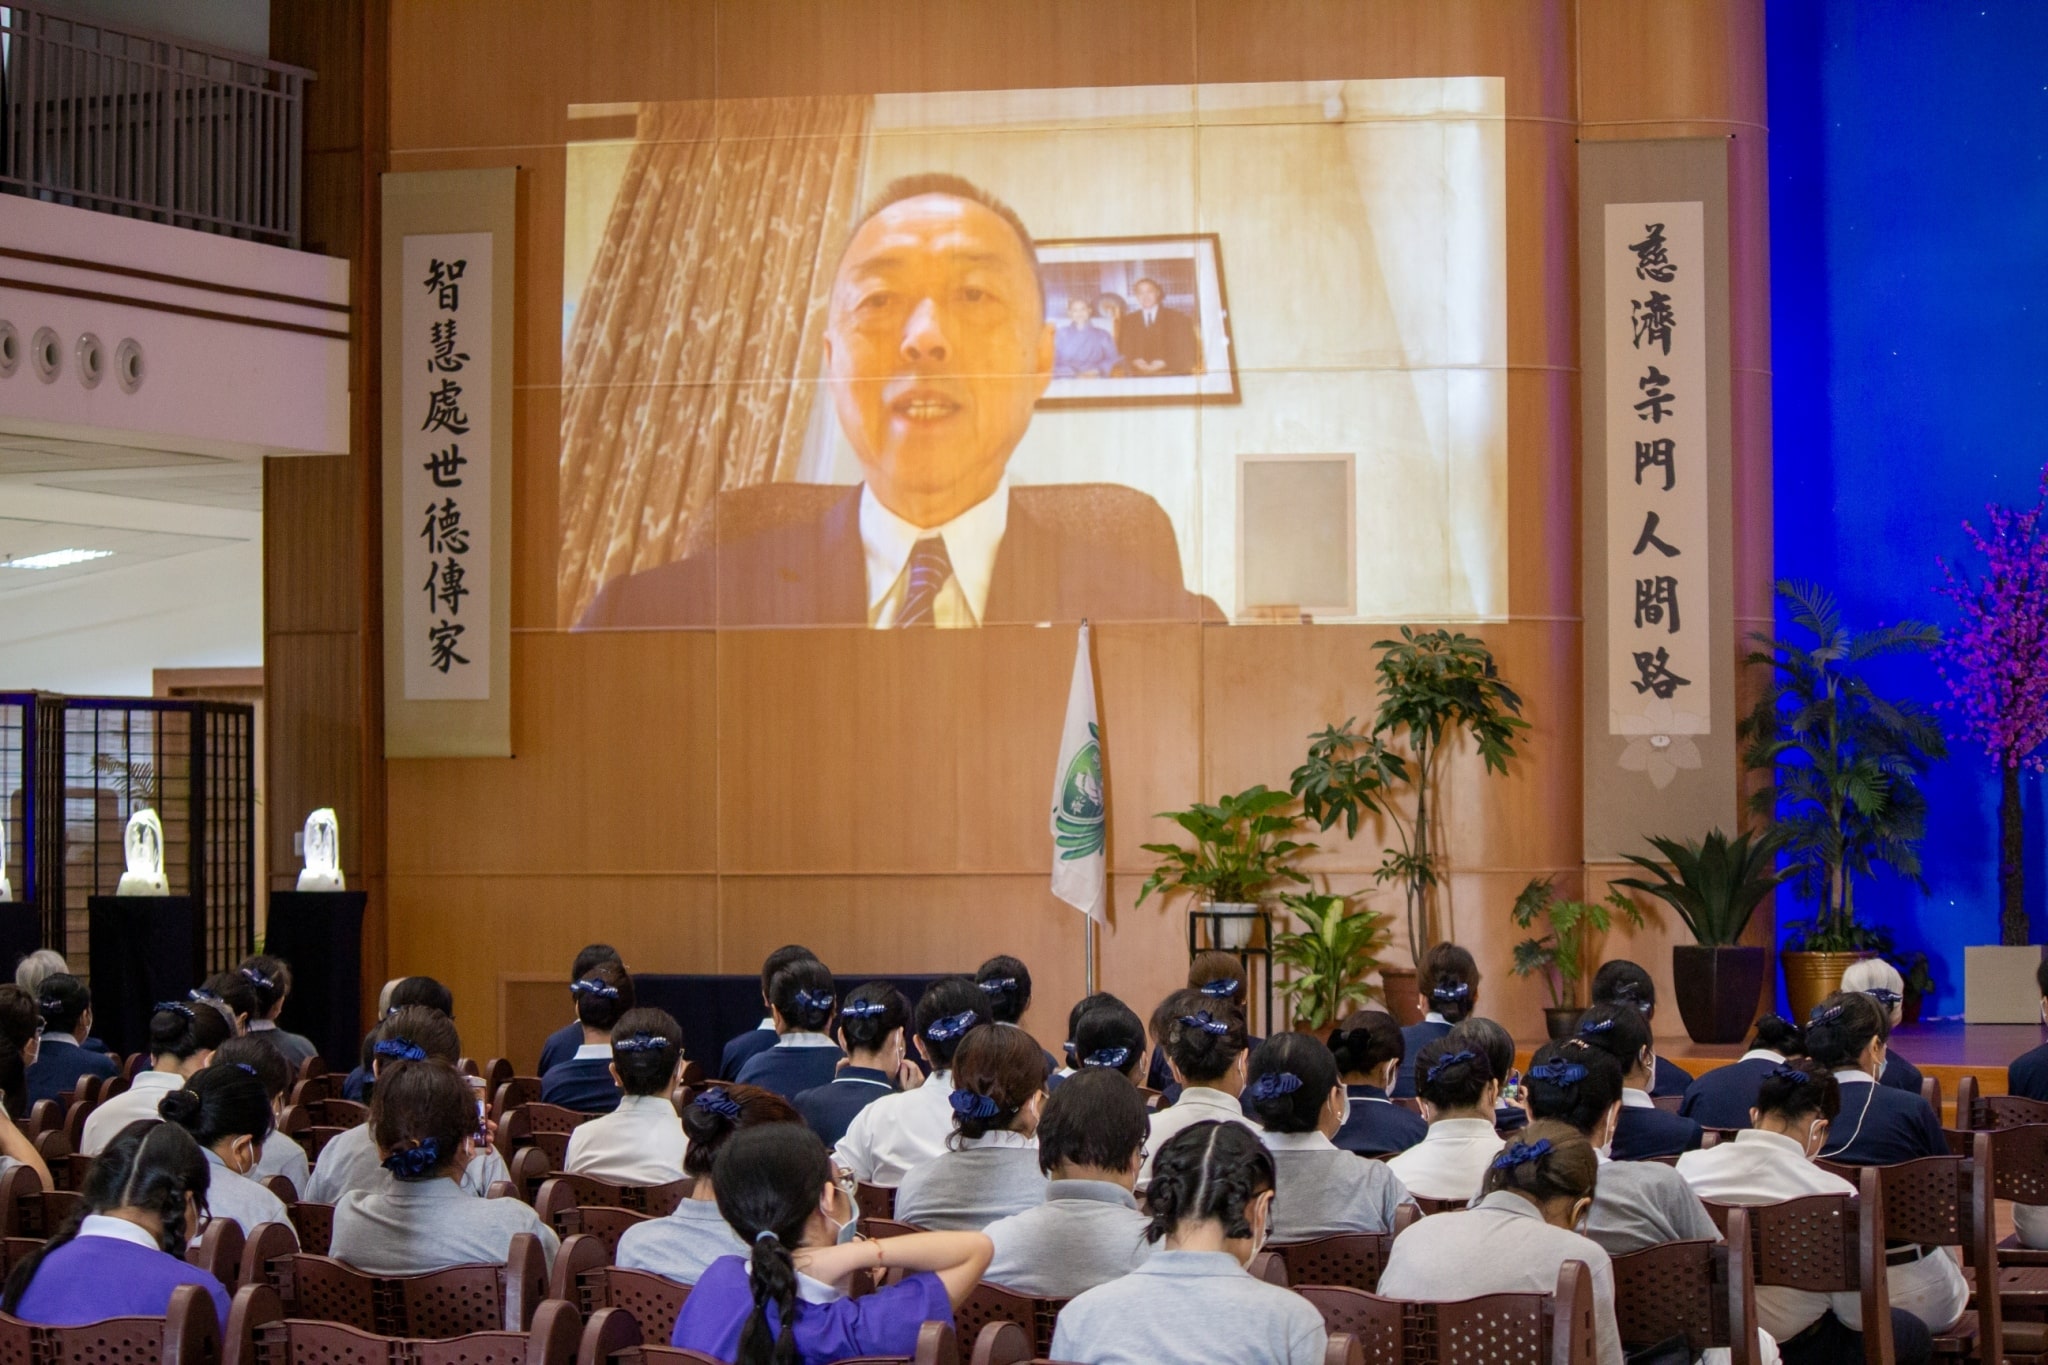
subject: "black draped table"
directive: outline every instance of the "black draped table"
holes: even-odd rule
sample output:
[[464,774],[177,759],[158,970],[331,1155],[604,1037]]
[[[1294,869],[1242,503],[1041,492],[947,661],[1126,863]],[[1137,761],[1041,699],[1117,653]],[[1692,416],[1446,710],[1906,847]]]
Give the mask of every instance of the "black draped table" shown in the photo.
[[280,1027],[302,1034],[313,1043],[330,1068],[346,1073],[359,1062],[361,1033],[361,933],[367,897],[364,891],[274,891],[270,893],[265,950],[293,965],[293,987],[279,1022]]
[[[764,1016],[759,975],[634,973],[636,1004],[661,1008],[676,1018],[684,1037],[684,1055],[715,1075],[725,1043],[735,1036],[758,1026]],[[834,975],[834,982],[840,999],[870,981],[885,980],[895,984],[914,1006],[929,985],[940,978],[938,974]]]

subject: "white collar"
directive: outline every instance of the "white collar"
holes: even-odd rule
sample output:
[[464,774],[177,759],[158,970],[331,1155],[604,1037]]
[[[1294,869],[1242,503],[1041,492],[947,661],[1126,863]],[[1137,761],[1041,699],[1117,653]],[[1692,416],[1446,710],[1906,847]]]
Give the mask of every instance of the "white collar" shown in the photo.
[[272,1019],[252,1019],[247,1022],[246,1028],[249,1032],[266,1031],[272,1031],[277,1030],[278,1026]]
[[1263,1143],[1270,1151],[1312,1151],[1337,1150],[1332,1142],[1317,1129],[1304,1133],[1282,1133],[1262,1131],[1260,1135]]
[[143,1090],[175,1090],[184,1088],[187,1079],[175,1072],[164,1072],[152,1070],[138,1074],[130,1085],[130,1093]]
[[1622,1107],[1626,1109],[1656,1109],[1654,1101],[1648,1092],[1632,1088],[1624,1088],[1621,1097]]
[[1874,1085],[1877,1083],[1874,1077],[1858,1068],[1848,1068],[1835,1071],[1834,1074],[1839,1084],[1861,1083]]
[[1154,324],[1158,310],[1157,308],[1140,310],[1146,326],[1150,326]]
[[73,1035],[52,1031],[46,1031],[41,1036],[41,1044],[45,1047],[52,1044],[75,1046],[80,1046],[79,1042]]
[[818,1304],[832,1303],[844,1297],[842,1292],[830,1284],[820,1281],[800,1272],[797,1277],[798,1298],[803,1302]]
[[959,1150],[988,1148],[1037,1149],[1038,1143],[1035,1136],[1029,1136],[1006,1129],[990,1130],[979,1138],[960,1138]]
[[610,1060],[613,1055],[610,1043],[586,1043],[579,1046],[574,1055],[574,1060]]
[[1746,1128],[1735,1133],[1734,1142],[1735,1146],[1749,1146],[1770,1148],[1795,1157],[1801,1161],[1809,1160],[1808,1154],[1800,1143],[1783,1134],[1755,1128]]
[[162,1248],[154,1237],[141,1227],[126,1220],[98,1214],[88,1214],[80,1225],[77,1235],[99,1237],[125,1241],[160,1252]]
[[1425,1138],[1426,1142],[1487,1140],[1496,1142],[1500,1140],[1493,1121],[1481,1118],[1446,1118],[1437,1120],[1429,1125]]
[[1756,1048],[1745,1053],[1738,1061],[1763,1060],[1776,1064],[1782,1064],[1787,1060],[1785,1055],[1770,1049]]
[[665,1095],[657,1094],[638,1095],[634,1094],[623,1094],[614,1113],[631,1113],[644,1110],[649,1112],[650,1116],[664,1122],[675,1122],[678,1116],[672,1103]]
[[983,619],[996,557],[1007,526],[1010,492],[1006,477],[989,497],[938,527],[919,528],[883,506],[869,485],[863,484],[859,512],[859,528],[866,555],[868,607],[871,613],[894,591],[918,540],[935,534],[943,540],[957,585],[977,623]]
[[757,1028],[761,1030],[772,1032],[776,1031],[776,1025],[772,1015],[763,1018]]
[[944,1092],[943,1097],[949,1100],[953,1084],[950,1069],[932,1070],[918,1090],[931,1090],[938,1087]]
[[1423,1018],[1425,1023],[1449,1026],[1450,1022],[1439,1012],[1435,1011],[1428,1011]]
[[1201,1086],[1186,1086],[1172,1108],[1177,1109],[1183,1106],[1192,1105],[1213,1109],[1225,1110],[1234,1116],[1242,1117],[1241,1099],[1212,1088]]
[[836,1042],[828,1035],[807,1031],[793,1030],[780,1036],[777,1046],[789,1048],[837,1048]]

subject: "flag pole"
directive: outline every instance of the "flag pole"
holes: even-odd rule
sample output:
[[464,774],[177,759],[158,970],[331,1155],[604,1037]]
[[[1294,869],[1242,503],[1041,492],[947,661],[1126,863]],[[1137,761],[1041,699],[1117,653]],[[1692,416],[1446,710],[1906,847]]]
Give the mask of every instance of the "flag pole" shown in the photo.
[[1096,972],[1096,923],[1092,916],[1084,915],[1084,996],[1092,996],[1097,993]]

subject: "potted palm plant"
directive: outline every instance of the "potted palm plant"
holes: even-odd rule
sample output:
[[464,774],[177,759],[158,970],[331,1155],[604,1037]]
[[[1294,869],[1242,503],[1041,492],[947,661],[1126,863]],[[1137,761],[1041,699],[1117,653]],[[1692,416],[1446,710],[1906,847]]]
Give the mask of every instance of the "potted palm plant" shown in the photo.
[[1614,890],[1602,901],[1594,902],[1558,899],[1552,878],[1533,878],[1515,900],[1510,914],[1517,928],[1531,929],[1539,918],[1545,921],[1546,932],[1515,944],[1511,971],[1518,976],[1542,975],[1552,1003],[1545,1010],[1547,1032],[1554,1041],[1569,1036],[1584,1006],[1582,995],[1586,966],[1592,955],[1595,936],[1606,934],[1616,916],[1637,927],[1642,923],[1641,912],[1631,900]]
[[1193,838],[1193,847],[1151,842],[1141,846],[1163,859],[1140,888],[1138,905],[1156,890],[1164,896],[1186,891],[1197,899],[1191,914],[1208,916],[1209,941],[1216,947],[1235,950],[1248,945],[1254,921],[1245,912],[1256,911],[1263,896],[1280,881],[1309,885],[1309,878],[1289,863],[1315,846],[1289,837],[1299,826],[1300,815],[1288,809],[1295,801],[1291,794],[1257,785],[1238,793],[1222,795],[1214,804],[1196,803],[1183,810],[1162,812],[1160,817],[1174,821]]
[[1309,892],[1283,895],[1280,899],[1306,926],[1303,931],[1277,934],[1272,945],[1274,963],[1291,974],[1277,984],[1281,994],[1291,1001],[1297,1029],[1324,1034],[1351,1011],[1381,997],[1381,989],[1369,980],[1380,968],[1378,954],[1390,941],[1389,916],[1369,909],[1352,910],[1349,898],[1332,894]]
[[1756,907],[1788,874],[1774,867],[1780,834],[1772,830],[1757,838],[1745,830],[1732,839],[1718,828],[1699,841],[1652,837],[1648,840],[1664,858],[1662,862],[1641,855],[1624,854],[1655,879],[1623,878],[1611,883],[1653,896],[1671,905],[1696,942],[1673,946],[1673,972],[1678,1008],[1689,1036],[1698,1044],[1741,1042],[1751,1028],[1769,964],[1766,949],[1739,943]]

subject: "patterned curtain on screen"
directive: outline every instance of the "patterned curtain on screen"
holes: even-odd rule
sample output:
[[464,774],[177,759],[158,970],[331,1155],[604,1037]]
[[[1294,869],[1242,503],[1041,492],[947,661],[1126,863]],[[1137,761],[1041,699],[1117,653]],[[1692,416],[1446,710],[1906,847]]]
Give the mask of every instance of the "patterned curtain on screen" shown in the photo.
[[641,105],[634,146],[575,318],[565,360],[559,503],[562,543],[557,584],[560,620],[572,624],[606,581],[675,560],[705,540],[712,499],[721,490],[790,478],[801,455],[819,368],[831,275],[851,221],[872,100],[862,95]]

